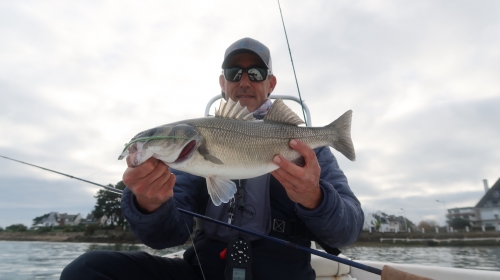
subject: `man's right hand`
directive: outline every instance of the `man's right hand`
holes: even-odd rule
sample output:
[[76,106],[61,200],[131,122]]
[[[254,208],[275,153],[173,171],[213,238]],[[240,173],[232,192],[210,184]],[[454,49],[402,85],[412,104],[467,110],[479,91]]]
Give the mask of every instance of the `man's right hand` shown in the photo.
[[173,196],[173,189],[176,179],[175,175],[171,173],[169,167],[164,163],[154,158],[150,158],[139,166],[133,166],[130,154],[126,159],[128,167],[123,175],[123,183],[133,192],[136,197],[138,205],[141,209],[139,210],[149,213],[156,211],[161,205]]

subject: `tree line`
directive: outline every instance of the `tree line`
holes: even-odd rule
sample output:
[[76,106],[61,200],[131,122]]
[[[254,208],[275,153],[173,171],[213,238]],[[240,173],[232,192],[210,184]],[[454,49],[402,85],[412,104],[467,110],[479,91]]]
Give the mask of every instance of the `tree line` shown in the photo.
[[[114,216],[116,219],[115,221],[117,226],[123,226],[126,222],[123,216],[121,208],[121,195],[113,192],[108,191],[104,189],[100,189],[94,197],[96,199],[96,203],[92,212],[93,216],[99,219],[105,215],[109,218]],[[123,191],[126,187],[123,182],[124,181],[120,181],[115,185],[109,184],[108,186],[118,189]]]

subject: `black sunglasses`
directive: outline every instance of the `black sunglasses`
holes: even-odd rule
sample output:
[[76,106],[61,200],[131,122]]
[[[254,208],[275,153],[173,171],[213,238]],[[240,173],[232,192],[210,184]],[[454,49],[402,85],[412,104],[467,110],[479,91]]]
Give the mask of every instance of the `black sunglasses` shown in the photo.
[[225,78],[227,81],[236,82],[240,81],[243,73],[247,73],[250,80],[250,81],[257,82],[264,81],[268,76],[272,74],[270,70],[265,68],[257,67],[252,67],[250,68],[235,68],[223,69],[223,74]]

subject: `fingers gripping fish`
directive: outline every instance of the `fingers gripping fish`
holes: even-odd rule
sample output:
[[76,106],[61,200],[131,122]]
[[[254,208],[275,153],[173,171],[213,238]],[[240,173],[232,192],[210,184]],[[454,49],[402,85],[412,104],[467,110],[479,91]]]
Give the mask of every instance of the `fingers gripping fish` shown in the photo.
[[230,179],[244,179],[256,177],[273,171],[279,167],[272,162],[273,157],[278,154],[299,165],[304,165],[304,159],[299,153],[289,147],[289,140],[298,139],[313,148],[324,146],[331,146],[352,161],[355,161],[355,153],[350,134],[352,111],[348,111],[332,123],[324,127],[299,127],[303,122],[281,99],[277,99],[263,120],[257,120],[253,118],[253,114],[239,104],[229,99],[228,103],[223,100],[214,117],[208,117],[186,120],[156,127],[137,134],[126,147],[119,159],[123,158],[130,154],[133,165],[139,165],[151,157],[155,157],[173,168],[195,175],[205,177],[210,197],[215,205],[228,202],[233,196],[236,191],[236,186]]

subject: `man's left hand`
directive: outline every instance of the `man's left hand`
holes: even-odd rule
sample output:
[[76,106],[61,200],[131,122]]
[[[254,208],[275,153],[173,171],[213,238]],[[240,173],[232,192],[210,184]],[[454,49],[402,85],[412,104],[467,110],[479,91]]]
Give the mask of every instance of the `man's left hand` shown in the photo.
[[319,206],[322,201],[322,192],[319,183],[321,168],[319,165],[315,152],[308,146],[304,143],[300,141],[292,139],[289,143],[291,148],[299,152],[305,158],[305,166],[301,167],[289,161],[281,155],[276,155],[273,159],[273,163],[281,167],[271,173],[284,187],[290,199],[308,209],[314,209]]

